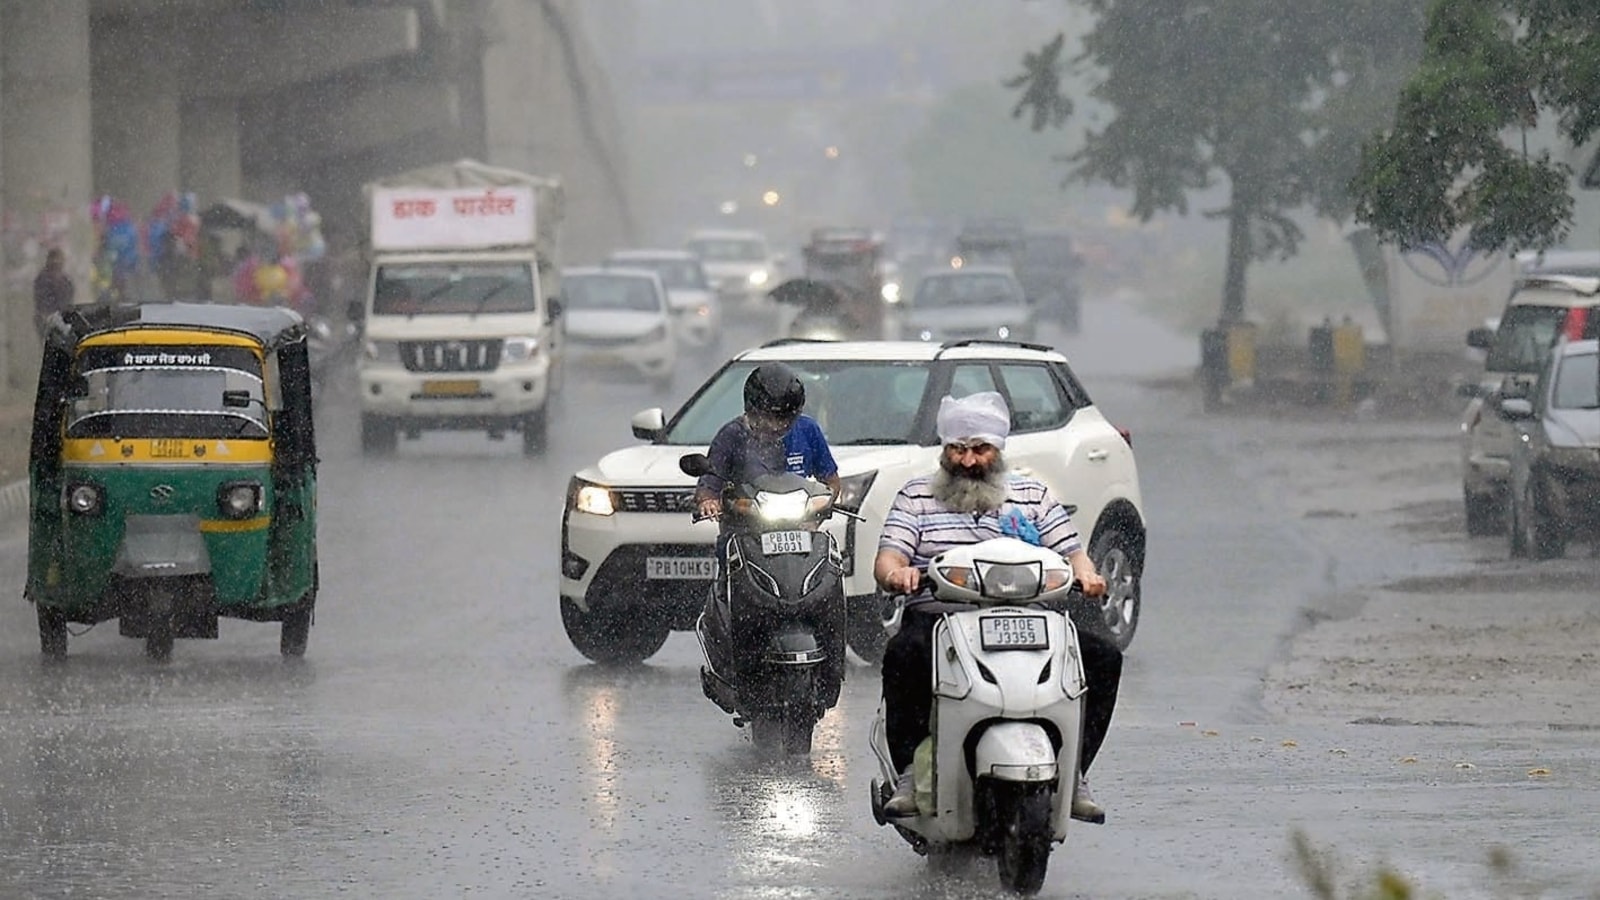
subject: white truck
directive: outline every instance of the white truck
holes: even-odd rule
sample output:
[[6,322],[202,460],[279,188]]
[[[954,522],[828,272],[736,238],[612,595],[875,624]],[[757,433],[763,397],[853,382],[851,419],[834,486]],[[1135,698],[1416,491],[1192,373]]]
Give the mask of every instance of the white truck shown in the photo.
[[558,265],[564,194],[559,180],[463,160],[396,174],[364,185],[369,211],[369,277],[365,300],[365,347],[359,366],[362,450],[373,455],[393,452],[401,435],[414,438],[425,430],[484,430],[492,440],[520,431],[525,456],[543,452],[550,400],[560,388],[562,356]]

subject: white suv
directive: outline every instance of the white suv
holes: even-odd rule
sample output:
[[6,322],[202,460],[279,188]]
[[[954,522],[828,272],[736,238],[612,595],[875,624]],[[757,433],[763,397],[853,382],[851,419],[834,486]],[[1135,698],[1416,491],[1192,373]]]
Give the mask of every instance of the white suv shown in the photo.
[[1012,468],[1032,472],[1046,481],[1069,508],[1110,589],[1097,617],[1084,617],[1125,648],[1138,624],[1146,529],[1135,462],[1128,433],[1111,425],[1096,408],[1061,354],[1044,346],[1002,342],[776,342],[740,354],[721,368],[669,420],[660,408],[635,414],[632,432],[647,444],[617,450],[577,473],[570,483],[562,520],[560,606],[568,636],[584,656],[603,663],[645,660],[660,648],[671,630],[692,629],[714,574],[715,523],[691,524],[693,480],[677,469],[680,455],[704,451],[719,427],[742,412],[742,384],[755,365],[779,360],[799,371],[807,389],[806,413],[819,420],[845,482],[841,506],[860,508],[864,523],[837,517],[827,526],[843,550],[852,648],[871,663],[881,657],[884,638],[872,569],[881,527],[893,497],[907,480],[936,470],[939,448],[933,422],[940,398],[996,389],[1008,398],[1014,422],[1004,455]]

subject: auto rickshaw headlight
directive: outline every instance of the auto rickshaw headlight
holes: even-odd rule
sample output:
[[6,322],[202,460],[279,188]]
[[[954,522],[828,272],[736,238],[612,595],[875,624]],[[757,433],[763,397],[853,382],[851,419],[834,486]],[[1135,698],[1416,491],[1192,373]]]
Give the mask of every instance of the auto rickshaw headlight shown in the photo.
[[241,520],[254,516],[261,508],[262,494],[261,485],[251,482],[223,484],[218,490],[217,499],[219,514],[226,519]]
[[74,514],[85,516],[95,516],[104,510],[104,493],[98,485],[87,483],[68,484],[63,493],[63,507]]

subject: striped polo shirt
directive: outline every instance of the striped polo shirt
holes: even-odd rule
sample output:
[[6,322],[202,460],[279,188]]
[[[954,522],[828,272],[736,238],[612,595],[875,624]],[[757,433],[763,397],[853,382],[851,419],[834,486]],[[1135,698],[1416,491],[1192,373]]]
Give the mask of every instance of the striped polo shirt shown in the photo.
[[1014,508],[1033,523],[1040,533],[1041,544],[1064,557],[1081,549],[1080,537],[1066,509],[1052,496],[1044,483],[1034,477],[1012,473],[1008,477],[1007,497],[998,511],[979,514],[953,512],[945,509],[934,499],[931,488],[932,475],[911,479],[898,493],[886,517],[878,550],[894,550],[909,558],[913,566],[924,568],[931,559],[950,549],[1004,536],[1000,517]]

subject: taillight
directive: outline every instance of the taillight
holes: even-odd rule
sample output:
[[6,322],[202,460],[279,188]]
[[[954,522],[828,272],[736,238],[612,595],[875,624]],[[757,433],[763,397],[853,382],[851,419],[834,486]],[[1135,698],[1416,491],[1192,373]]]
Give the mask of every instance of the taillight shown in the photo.
[[1588,307],[1575,307],[1568,310],[1562,330],[1563,337],[1569,341],[1584,340],[1589,311]]
[[1130,448],[1132,447],[1132,439],[1130,429],[1123,427],[1117,427],[1116,430]]

